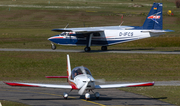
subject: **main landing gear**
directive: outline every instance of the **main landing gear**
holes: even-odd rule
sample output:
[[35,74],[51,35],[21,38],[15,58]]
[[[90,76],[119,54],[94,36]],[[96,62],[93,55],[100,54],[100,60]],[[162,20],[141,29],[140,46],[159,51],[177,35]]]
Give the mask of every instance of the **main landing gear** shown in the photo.
[[106,51],[107,50],[107,46],[102,46],[101,49],[102,51]]
[[[88,100],[90,99],[90,93],[88,92],[89,93],[85,93],[85,99]],[[95,93],[92,91],[93,92],[96,99],[99,99],[100,95],[98,92]],[[63,95],[64,99],[67,99],[69,94],[72,90],[68,93],[64,93]]]
[[[94,93],[95,98],[98,99],[99,99],[100,95],[97,91],[96,93]],[[85,99],[88,100],[90,99],[90,94],[88,93],[85,94]]]
[[84,51],[87,52],[91,51],[91,48],[90,47],[86,47],[85,46]]
[[[85,46],[84,51],[87,52],[91,51],[91,48],[90,47],[86,47]],[[102,51],[106,51],[107,50],[107,46],[102,46],[101,49]]]

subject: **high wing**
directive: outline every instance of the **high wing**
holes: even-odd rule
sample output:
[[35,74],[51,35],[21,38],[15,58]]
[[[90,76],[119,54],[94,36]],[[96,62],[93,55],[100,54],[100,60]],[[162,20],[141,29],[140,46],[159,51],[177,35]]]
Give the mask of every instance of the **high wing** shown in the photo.
[[135,27],[127,26],[103,26],[101,27],[91,27],[77,28],[62,28],[52,29],[52,31],[59,32],[75,32],[88,33],[99,32],[103,32],[105,30],[117,30],[128,29],[132,29]]
[[140,87],[149,86],[153,86],[154,84],[154,82],[146,82],[142,83],[136,83],[122,84],[114,84],[100,85],[96,85],[95,87],[96,89],[109,88],[117,88],[130,87]]
[[3,82],[7,84],[7,85],[14,86],[18,86],[31,87],[40,87],[53,88],[60,88],[67,89],[71,89],[73,88],[69,85],[61,85],[47,84],[43,84],[29,83],[21,83],[7,82]]

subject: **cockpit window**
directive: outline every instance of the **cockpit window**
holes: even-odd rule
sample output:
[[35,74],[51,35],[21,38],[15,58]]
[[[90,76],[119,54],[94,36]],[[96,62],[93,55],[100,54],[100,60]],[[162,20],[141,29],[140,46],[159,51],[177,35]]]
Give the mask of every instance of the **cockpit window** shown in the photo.
[[[78,75],[84,74],[83,73],[81,69],[81,67],[77,67],[73,69],[72,72],[71,78],[74,79],[74,77],[76,77]],[[90,70],[89,72],[89,68],[88,70],[85,66],[84,69],[86,72],[86,74],[91,75]]]
[[67,33],[63,32],[59,35],[62,36],[66,36],[66,34]]

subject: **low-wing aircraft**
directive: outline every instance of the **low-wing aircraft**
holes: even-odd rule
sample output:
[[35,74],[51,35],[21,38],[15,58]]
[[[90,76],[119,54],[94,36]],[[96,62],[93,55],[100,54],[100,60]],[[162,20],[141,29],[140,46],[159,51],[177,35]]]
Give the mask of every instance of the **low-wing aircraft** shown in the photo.
[[154,3],[143,25],[144,26],[120,26],[122,25],[116,26],[111,26],[93,27],[73,28],[62,28],[52,29],[52,31],[61,32],[63,32],[61,34],[48,38],[49,42],[50,40],[52,45],[51,47],[54,51],[56,48],[55,44],[64,45],[78,46],[79,45],[85,45],[84,51],[87,52],[91,50],[90,46],[102,46],[101,49],[102,50],[104,51],[107,50],[107,46],[116,44],[121,43],[137,40],[150,37],[157,36],[164,34],[166,32],[172,32],[172,30],[162,30],[163,26],[162,8],[163,4],[161,3]]
[[76,67],[71,71],[71,68],[69,55],[67,55],[67,76],[46,76],[46,78],[67,78],[69,85],[61,85],[45,84],[29,83],[25,83],[7,82],[3,82],[5,83],[12,86],[17,86],[34,87],[40,87],[55,88],[70,89],[70,92],[68,93],[64,93],[63,97],[66,99],[68,98],[69,93],[73,90],[79,90],[78,93],[80,95],[84,95],[82,94],[86,91],[85,97],[87,100],[90,99],[90,91],[92,91],[97,100],[100,96],[100,94],[98,92],[94,93],[93,90],[96,89],[114,88],[129,87],[136,87],[153,86],[154,84],[154,82],[147,82],[137,83],[119,84],[107,84],[97,85],[94,83],[99,82],[101,83],[105,81],[101,80],[95,80],[92,76],[91,72],[87,68],[82,66]]

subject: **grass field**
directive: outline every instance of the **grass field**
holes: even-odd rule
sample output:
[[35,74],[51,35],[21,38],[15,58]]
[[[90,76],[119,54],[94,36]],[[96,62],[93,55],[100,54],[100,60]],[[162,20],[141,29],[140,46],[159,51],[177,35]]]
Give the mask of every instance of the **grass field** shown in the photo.
[[20,103],[8,101],[2,100],[0,100],[2,106],[29,106],[21,103]]
[[[176,80],[180,80],[180,72],[179,74],[180,66],[180,55],[176,55],[154,54],[118,54],[96,53],[69,53],[71,58],[71,64],[72,68],[74,67],[83,65],[91,70],[92,73],[95,78],[104,78],[108,81],[161,81],[165,80],[167,81]],[[45,76],[64,75],[66,75],[66,53],[31,52],[0,52],[0,60],[1,64],[0,65],[1,69],[0,80],[32,80],[30,81],[37,80],[46,80]]]
[[[50,48],[50,43],[47,38],[60,33],[52,32],[51,29],[56,28],[64,28],[68,22],[70,27],[85,27],[120,25],[122,15],[124,16],[123,21],[124,21],[123,25],[141,26],[146,18],[153,2],[163,2],[163,25],[164,29],[170,29],[176,32],[167,33],[159,37],[155,37],[111,46],[107,49],[114,50],[150,50],[173,51],[180,51],[180,14],[179,9],[175,7],[174,0],[134,0],[132,3],[131,0],[90,0],[92,1],[84,0],[29,0],[0,0],[0,48]],[[108,81],[163,81],[180,80],[180,61],[180,55],[148,54],[118,54],[86,53],[69,53],[71,58],[72,67],[83,65],[90,69],[95,78],[104,78]],[[66,53],[24,52],[0,52],[0,68],[1,72],[0,77],[0,81],[28,81],[32,82],[37,81],[61,81],[58,79],[47,79],[43,76],[50,75],[66,75]],[[166,99],[161,99],[174,104],[180,105],[176,100],[180,101],[179,98],[179,87],[174,86],[172,87],[154,87],[138,89],[134,88],[125,90],[138,93],[156,98],[163,96],[168,98]],[[82,49],[85,47],[74,47],[58,46],[58,48],[65,49]],[[167,16],[167,10],[172,10],[175,16]],[[133,4],[143,5],[141,7],[132,7]],[[91,47],[95,50],[100,50],[100,47]]]

